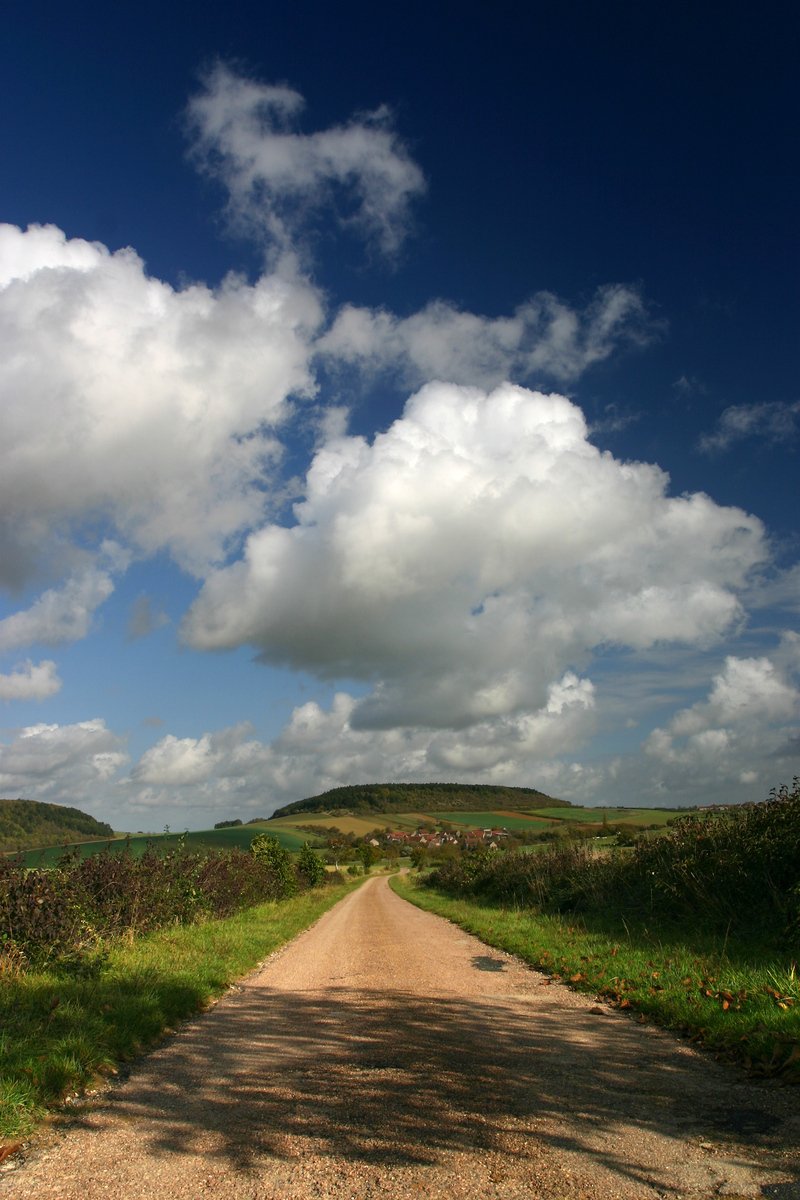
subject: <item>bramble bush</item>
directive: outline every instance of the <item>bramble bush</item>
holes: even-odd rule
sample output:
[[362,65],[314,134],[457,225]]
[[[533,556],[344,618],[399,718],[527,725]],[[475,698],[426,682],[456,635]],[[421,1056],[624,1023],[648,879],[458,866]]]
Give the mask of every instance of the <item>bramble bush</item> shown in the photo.
[[185,845],[161,854],[153,844],[138,858],[128,849],[107,849],[81,860],[75,853],[66,853],[54,868],[26,870],[21,857],[0,859],[0,956],[11,962],[81,964],[97,958],[108,938],[145,933],[170,924],[187,924],[203,919],[226,916],[266,900],[279,900],[316,885],[326,876],[320,861],[321,876],[308,859],[297,871],[288,852],[274,838],[255,838],[253,854],[240,849],[212,852],[189,850]]
[[653,904],[681,917],[701,908],[720,922],[739,919],[749,913],[759,918],[771,917],[800,932],[800,779],[795,778],[791,789],[785,785],[774,791],[765,802],[722,809],[706,820],[690,813],[676,821],[668,837],[637,844],[632,873],[641,893],[651,887]]

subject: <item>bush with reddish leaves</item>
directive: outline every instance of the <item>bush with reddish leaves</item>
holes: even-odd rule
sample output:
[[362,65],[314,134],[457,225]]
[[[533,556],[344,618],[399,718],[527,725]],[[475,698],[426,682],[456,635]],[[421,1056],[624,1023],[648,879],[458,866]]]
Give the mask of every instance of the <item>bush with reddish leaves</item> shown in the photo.
[[303,873],[293,873],[291,884],[272,864],[242,850],[207,853],[188,850],[185,845],[161,854],[153,843],[140,858],[125,850],[108,849],[83,859],[68,852],[53,869],[25,869],[21,858],[0,859],[0,955],[24,955],[29,962],[76,962],[96,954],[107,939],[124,934],[140,934],[171,924],[186,924],[202,919],[226,916],[266,900],[281,899],[309,885]]

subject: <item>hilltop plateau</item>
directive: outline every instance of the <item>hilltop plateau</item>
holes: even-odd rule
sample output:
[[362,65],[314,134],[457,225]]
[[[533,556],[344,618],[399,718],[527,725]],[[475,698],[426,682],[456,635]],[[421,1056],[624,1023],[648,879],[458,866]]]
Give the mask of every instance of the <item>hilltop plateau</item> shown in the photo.
[[534,788],[448,783],[390,783],[343,786],[284,806],[276,810],[271,819],[302,813],[348,814],[363,815],[433,811],[444,809],[449,811],[504,810],[522,811],[542,808],[571,807],[569,802],[556,799]]

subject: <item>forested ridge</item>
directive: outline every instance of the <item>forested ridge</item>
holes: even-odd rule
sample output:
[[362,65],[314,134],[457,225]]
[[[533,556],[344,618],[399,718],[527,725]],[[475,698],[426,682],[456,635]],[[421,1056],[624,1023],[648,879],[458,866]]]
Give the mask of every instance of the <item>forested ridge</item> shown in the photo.
[[503,809],[516,810],[534,809],[538,807],[570,807],[569,802],[556,799],[536,789],[483,784],[435,783],[389,783],[385,784],[351,785],[332,789],[323,793],[279,808],[272,816],[277,817],[306,812],[350,812],[354,814],[374,814],[440,810],[466,811]]
[[24,850],[83,840],[110,838],[114,832],[110,825],[99,821],[78,809],[44,802],[21,799],[0,799],[0,852]]

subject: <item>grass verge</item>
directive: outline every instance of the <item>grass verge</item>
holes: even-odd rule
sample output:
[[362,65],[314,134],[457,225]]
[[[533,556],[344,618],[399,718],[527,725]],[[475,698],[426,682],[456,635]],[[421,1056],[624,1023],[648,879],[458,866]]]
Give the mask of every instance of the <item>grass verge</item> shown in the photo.
[[19,1138],[29,1133],[46,1110],[156,1042],[173,1024],[205,1008],[232,983],[313,922],[354,887],[353,883],[311,890],[289,900],[267,902],[228,918],[189,926],[164,928],[151,934],[112,945],[106,957],[82,965],[80,974],[63,970],[21,971],[8,970],[0,976],[0,1139]]
[[445,917],[488,944],[510,952],[574,989],[592,993],[618,1008],[632,1010],[707,1047],[723,1057],[739,1062],[754,1074],[778,1076],[787,1083],[800,1083],[800,977],[789,957],[760,943],[708,938],[699,933],[663,928],[656,930],[610,920],[541,915],[527,910],[510,910],[451,897],[421,885],[411,876],[394,876],[390,884],[397,893],[419,907]]

